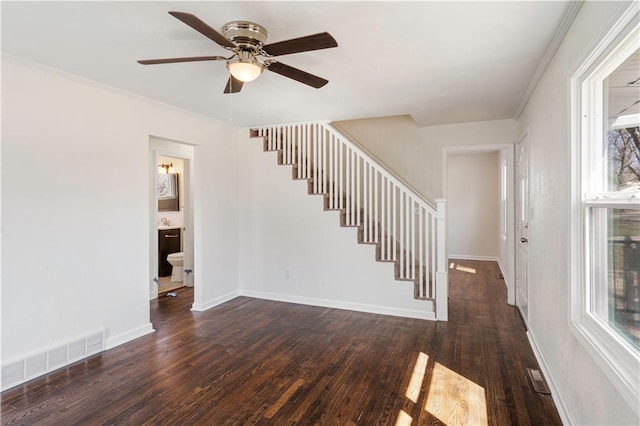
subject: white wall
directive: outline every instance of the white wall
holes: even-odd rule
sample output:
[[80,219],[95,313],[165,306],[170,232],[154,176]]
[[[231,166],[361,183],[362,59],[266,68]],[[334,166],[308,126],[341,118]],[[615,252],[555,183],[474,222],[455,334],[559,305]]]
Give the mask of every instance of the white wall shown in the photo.
[[500,217],[499,192],[500,187],[499,162],[499,153],[495,151],[486,153],[448,155],[447,172],[447,200],[448,204],[447,233],[448,253],[451,258],[456,258],[486,260],[497,260],[499,252]]
[[2,247],[2,363],[105,328],[109,347],[150,331],[149,314],[149,250],[151,214],[149,200],[149,136],[153,135],[195,144],[195,169],[196,285],[196,303],[205,304],[238,288],[238,243],[237,128],[191,114],[3,55],[2,62]]
[[442,197],[442,148],[450,146],[513,144],[517,136],[517,123],[513,120],[503,120],[435,126],[419,128],[408,115],[336,122],[338,126],[380,160],[421,194],[430,201]]
[[556,387],[563,406],[572,424],[640,424],[640,419],[619,393],[569,329],[570,313],[570,222],[570,126],[569,81],[574,72],[617,19],[622,10],[620,3],[606,2],[585,2],[518,121],[519,136],[529,130],[530,152],[530,203],[531,207],[529,233],[529,331],[544,358],[552,380]]
[[241,293],[251,296],[324,306],[338,307],[356,310],[433,319],[433,307],[431,301],[417,301],[413,299],[413,283],[394,281],[394,264],[375,262],[375,245],[361,245],[357,243],[357,228],[341,228],[338,211],[324,211],[322,197],[308,194],[306,180],[292,180],[291,166],[278,166],[275,152],[262,152],[262,139],[246,137],[239,142],[241,147],[240,164],[240,257],[241,261],[240,276]]

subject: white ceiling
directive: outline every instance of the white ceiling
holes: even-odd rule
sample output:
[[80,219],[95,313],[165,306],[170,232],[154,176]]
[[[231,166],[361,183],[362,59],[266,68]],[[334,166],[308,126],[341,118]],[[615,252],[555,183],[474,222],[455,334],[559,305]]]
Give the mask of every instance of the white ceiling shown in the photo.
[[[2,1],[2,51],[29,60],[209,117],[240,125],[253,125],[314,120],[340,120],[408,114],[421,126],[462,122],[513,118],[531,80],[567,8],[567,1],[497,2],[94,2],[6,2]],[[230,20],[249,20],[265,26],[269,32],[268,43],[326,31],[330,32],[339,44],[338,48],[282,56],[277,60],[330,80],[322,89],[314,89],[274,73],[266,72],[256,81],[245,84],[241,93],[228,96],[222,93],[228,77],[224,62],[203,62],[142,66],[135,60],[187,56],[227,55],[227,51],[167,13],[172,10],[191,12],[217,30]]]

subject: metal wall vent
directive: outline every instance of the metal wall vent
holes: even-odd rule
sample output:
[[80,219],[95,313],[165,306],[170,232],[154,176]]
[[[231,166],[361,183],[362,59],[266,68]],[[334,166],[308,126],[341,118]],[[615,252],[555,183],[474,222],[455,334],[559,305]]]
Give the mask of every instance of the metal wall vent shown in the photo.
[[31,355],[22,359],[2,365],[2,391],[21,384],[27,381],[43,375],[52,371],[100,352],[105,349],[105,338],[104,331],[102,331],[36,354]]

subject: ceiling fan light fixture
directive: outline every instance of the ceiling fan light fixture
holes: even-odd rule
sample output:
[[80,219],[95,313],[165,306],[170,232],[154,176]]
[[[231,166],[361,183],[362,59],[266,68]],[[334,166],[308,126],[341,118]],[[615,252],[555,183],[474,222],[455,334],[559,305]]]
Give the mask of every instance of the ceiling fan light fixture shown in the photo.
[[263,64],[256,60],[250,52],[240,51],[237,56],[227,62],[227,68],[233,77],[242,82],[249,82],[258,78],[264,69]]

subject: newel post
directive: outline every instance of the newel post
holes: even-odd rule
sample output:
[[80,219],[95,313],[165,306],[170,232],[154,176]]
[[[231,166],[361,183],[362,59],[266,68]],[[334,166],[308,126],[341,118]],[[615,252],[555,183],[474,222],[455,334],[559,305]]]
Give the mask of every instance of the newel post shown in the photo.
[[448,321],[448,258],[446,244],[446,209],[447,199],[437,199],[437,225],[436,234],[437,238],[436,277],[436,296],[435,301],[436,319],[439,321]]

